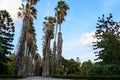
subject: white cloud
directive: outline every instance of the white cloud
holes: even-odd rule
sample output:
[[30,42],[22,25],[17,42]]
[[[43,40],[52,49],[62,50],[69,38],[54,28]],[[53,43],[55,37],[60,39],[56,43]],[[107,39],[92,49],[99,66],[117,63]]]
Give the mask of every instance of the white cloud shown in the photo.
[[88,33],[84,34],[80,40],[81,44],[84,46],[88,47],[92,46],[92,42],[95,42],[97,40],[92,36],[96,33],[92,32],[90,33]]
[[75,37],[74,39],[70,40],[70,39],[63,43],[63,55],[67,57],[66,58],[70,59],[71,58],[77,59],[76,58],[76,57],[80,57],[81,62],[86,61],[90,59],[90,60],[94,61],[95,57],[94,52],[92,48],[92,42],[96,41],[97,40],[93,38],[94,32],[89,32],[91,33],[86,33],[84,34],[80,37]]
[[64,47],[66,48],[70,46],[74,47],[78,47],[82,45],[84,47],[91,47],[92,46],[92,42],[95,42],[97,40],[92,36],[96,33],[94,32],[89,32],[91,33],[86,33],[81,36],[83,37],[79,37],[75,38],[72,40],[69,39],[69,41],[65,42]]
[[14,21],[18,20],[17,13],[19,10],[20,5],[21,7],[22,0],[0,0],[0,10],[7,10],[10,14]]

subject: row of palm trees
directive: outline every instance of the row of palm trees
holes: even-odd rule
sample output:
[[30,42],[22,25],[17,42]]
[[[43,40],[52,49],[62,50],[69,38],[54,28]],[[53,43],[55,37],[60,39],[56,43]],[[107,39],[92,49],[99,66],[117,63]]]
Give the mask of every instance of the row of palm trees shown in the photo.
[[[43,56],[42,71],[42,75],[44,76],[48,76],[53,75],[57,73],[59,76],[60,70],[61,61],[62,53],[62,42],[63,42],[61,29],[61,25],[65,19],[65,16],[68,14],[66,13],[69,8],[69,7],[65,2],[65,1],[60,0],[59,2],[58,0],[58,4],[55,8],[55,15],[54,17],[50,16],[49,17],[45,17],[45,22],[43,23],[44,27],[44,29],[43,29],[45,34],[43,38],[44,39],[43,44]],[[34,19],[38,18],[37,17],[37,11],[35,7],[35,6],[38,1],[39,0],[27,0],[27,2],[26,4],[22,4],[22,7],[18,8],[20,9],[20,12],[18,12],[18,16],[22,18],[23,20],[23,24],[21,34],[18,45],[17,53],[16,57],[16,61],[15,74],[17,75],[21,75],[30,76],[34,75],[34,65],[32,65],[36,62],[34,60],[35,58],[37,49],[36,40],[35,36],[36,36],[35,30],[33,24]],[[53,39],[54,37],[53,49],[50,48],[51,43],[51,39]],[[54,28],[56,29],[54,32]],[[59,27],[59,32],[58,30]]]
[[18,8],[20,9],[20,12],[18,12],[18,16],[22,18],[23,20],[23,25],[20,38],[19,40],[18,47],[16,62],[15,73],[17,75],[22,75],[29,76],[33,75],[33,65],[30,64],[33,64],[35,55],[37,48],[36,44],[35,31],[33,24],[34,19],[36,19],[37,15],[35,7],[34,7],[38,1],[39,0],[27,0],[27,3],[26,4],[22,4],[22,7]]
[[[51,16],[45,17],[45,20],[47,20],[47,22],[43,22],[44,26],[43,31],[44,29],[45,36],[44,34],[43,49],[43,71],[42,75],[44,76],[57,75],[55,74],[59,75],[60,73],[60,67],[62,64],[61,60],[62,58],[62,44],[63,42],[61,29],[61,25],[65,19],[66,14],[67,16],[67,11],[69,8],[69,6],[64,2],[66,1],[61,1],[63,0],[59,1],[56,7],[55,8],[55,16],[53,17]],[[53,39],[54,37],[53,50],[52,52],[50,46],[51,39]],[[56,26],[55,34],[54,32],[54,26]],[[59,27],[59,32],[58,30]],[[58,37],[57,35],[58,33]],[[52,53],[52,57],[51,55]]]

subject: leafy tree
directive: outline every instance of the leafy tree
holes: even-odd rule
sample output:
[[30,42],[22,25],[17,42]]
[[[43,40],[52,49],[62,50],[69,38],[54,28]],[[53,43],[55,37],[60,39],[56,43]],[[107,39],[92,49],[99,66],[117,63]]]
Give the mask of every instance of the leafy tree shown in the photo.
[[9,14],[6,10],[1,10],[0,13],[0,75],[5,74],[7,74],[7,65],[6,65],[9,60],[10,59],[6,56],[11,54],[11,50],[13,50],[14,44],[13,46],[12,42],[14,38],[13,39],[14,35],[14,30],[15,32],[13,20],[11,18]]
[[80,72],[80,63],[79,63],[75,61],[73,60],[75,59],[72,59],[68,60],[64,58],[62,58],[62,65],[60,67],[60,74],[63,75],[75,74],[79,74]]
[[95,74],[104,75],[119,75],[120,73],[120,65],[112,64],[105,64],[103,65],[102,63],[102,65],[98,63],[96,64],[97,63],[93,64],[93,65],[88,71],[89,74],[92,74],[97,75]]
[[80,71],[84,74],[87,74],[89,70],[92,66],[93,65],[91,61],[89,60],[84,62],[83,61],[81,68],[82,71]]
[[8,69],[8,71],[7,71],[9,75],[14,75],[15,65],[15,55],[11,54],[13,55],[6,56],[11,60],[7,63]]
[[93,44],[94,49],[100,50],[96,52],[94,52],[98,55],[95,55],[99,57],[95,60],[100,60],[103,62],[101,63],[110,64],[120,64],[120,53],[119,55],[120,51],[120,34],[119,29],[120,31],[120,27],[119,23],[116,22],[112,20],[112,14],[110,14],[109,17],[108,16],[105,20],[104,14],[101,19],[99,16],[97,25],[96,27],[97,29],[95,33],[95,36],[94,36],[97,40],[98,41],[94,42],[94,46]]

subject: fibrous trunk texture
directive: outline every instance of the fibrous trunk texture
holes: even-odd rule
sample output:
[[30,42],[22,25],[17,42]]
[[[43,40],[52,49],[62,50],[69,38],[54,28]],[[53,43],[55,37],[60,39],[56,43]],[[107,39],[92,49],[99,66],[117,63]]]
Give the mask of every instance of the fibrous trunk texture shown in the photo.
[[52,75],[56,75],[56,41],[54,41],[53,46],[53,50],[52,63]]
[[50,75],[49,72],[50,71],[49,66],[50,68],[49,63],[50,51],[50,38],[46,38],[45,43],[47,44],[44,45],[43,52],[44,57],[43,60],[43,69],[42,76],[49,76]]
[[62,44],[63,42],[62,37],[62,33],[60,31],[58,34],[58,38],[57,51],[57,72],[59,76],[60,70],[60,65],[62,64],[61,60],[62,56]]
[[24,72],[25,74],[23,67],[24,69],[24,60],[23,62],[24,58],[23,60],[26,50],[25,52],[26,49],[25,48],[26,36],[29,26],[29,21],[27,15],[25,18],[24,16],[23,22],[23,26],[20,38],[18,45],[18,49],[17,53],[16,62],[15,74],[18,75],[24,75]]

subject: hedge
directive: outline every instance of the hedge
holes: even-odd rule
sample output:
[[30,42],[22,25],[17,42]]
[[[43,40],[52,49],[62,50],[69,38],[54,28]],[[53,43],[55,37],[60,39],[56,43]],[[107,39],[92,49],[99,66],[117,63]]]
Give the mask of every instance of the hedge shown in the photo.
[[102,75],[68,75],[66,76],[54,76],[52,77],[57,78],[70,79],[82,79],[95,80],[119,80],[120,79],[120,75],[118,75],[114,76],[116,75],[111,76],[113,75],[109,76],[111,75],[106,76]]
[[25,78],[25,76],[21,76],[13,75],[0,75],[0,79],[7,79],[5,78],[9,79],[8,78],[20,79]]

